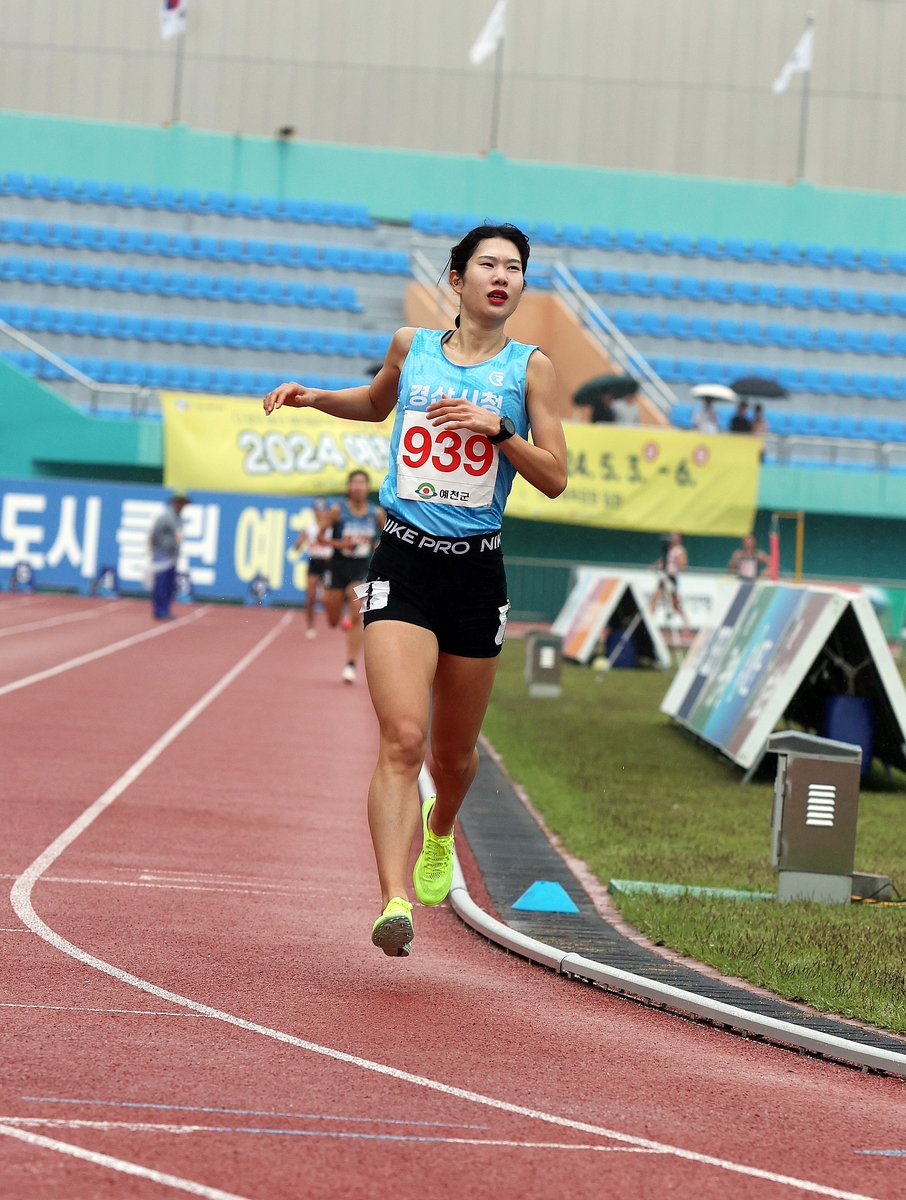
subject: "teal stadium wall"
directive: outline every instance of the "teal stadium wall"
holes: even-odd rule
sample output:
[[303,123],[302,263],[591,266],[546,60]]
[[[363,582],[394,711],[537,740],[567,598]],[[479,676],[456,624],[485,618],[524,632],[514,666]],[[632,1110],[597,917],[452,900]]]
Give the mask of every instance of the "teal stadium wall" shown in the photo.
[[444,154],[227,135],[175,125],[169,128],[83,120],[0,111],[0,169],[171,186],[363,203],[379,218],[407,221],[414,208],[542,220],[565,221],[697,234],[704,233],[898,249],[906,247],[906,195],[821,187],[802,182],[794,186],[509,160],[497,152],[486,156]]

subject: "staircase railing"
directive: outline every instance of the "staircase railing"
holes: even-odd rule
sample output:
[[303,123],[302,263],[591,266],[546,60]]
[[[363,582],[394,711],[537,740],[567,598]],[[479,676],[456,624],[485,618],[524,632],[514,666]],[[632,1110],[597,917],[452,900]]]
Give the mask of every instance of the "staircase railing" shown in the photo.
[[605,313],[578,282],[564,263],[556,261],[551,270],[551,279],[554,289],[615,364],[639,383],[639,388],[660,413],[669,420],[672,406],[678,401],[676,395],[654,370],[645,358],[617,328]]
[[139,416],[147,412],[152,400],[157,397],[154,389],[136,386],[111,384],[96,381],[64,360],[41,344],[4,321],[0,320],[0,333],[49,364],[87,394],[87,404],[91,413],[97,414],[100,398],[128,398],[128,406],[132,416]]
[[452,290],[437,281],[437,270],[421,250],[414,245],[411,250],[411,267],[413,277],[428,293],[438,315],[449,325],[453,325],[459,311]]

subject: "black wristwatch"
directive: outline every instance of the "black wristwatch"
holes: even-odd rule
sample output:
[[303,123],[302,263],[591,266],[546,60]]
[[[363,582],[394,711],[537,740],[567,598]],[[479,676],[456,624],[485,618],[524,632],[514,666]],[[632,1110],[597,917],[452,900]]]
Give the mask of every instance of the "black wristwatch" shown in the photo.
[[493,436],[489,436],[488,440],[493,444],[497,445],[515,436],[517,431],[512,419],[503,415],[500,419],[500,429],[499,433]]

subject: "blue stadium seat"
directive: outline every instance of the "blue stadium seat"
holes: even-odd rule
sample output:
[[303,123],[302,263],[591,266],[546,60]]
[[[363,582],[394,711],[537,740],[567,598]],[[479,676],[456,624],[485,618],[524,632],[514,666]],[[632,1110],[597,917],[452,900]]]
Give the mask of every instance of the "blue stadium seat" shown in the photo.
[[813,426],[816,436],[830,438],[839,436],[839,424],[837,418],[829,414],[814,414]]
[[803,390],[816,394],[826,394],[827,390],[827,384],[822,374],[819,370],[812,368],[805,368],[802,372],[802,384]]
[[434,219],[434,214],[427,210],[416,209],[411,213],[411,226],[415,231],[427,234],[431,234],[436,232],[436,227]]
[[317,307],[312,295],[312,291],[305,283],[297,282],[290,282],[288,289],[292,304],[304,307]]
[[580,225],[567,222],[562,225],[561,234],[561,239],[563,244],[579,248],[584,248],[587,244],[587,240],[584,228]]
[[220,368],[215,368],[212,372],[211,387],[211,391],[217,394],[229,394],[230,390],[230,371]]
[[888,255],[888,262],[889,268],[899,274],[906,274],[906,252],[902,251],[890,251]]
[[861,295],[854,290],[848,288],[846,289],[837,289],[836,294],[836,303],[838,309],[849,313],[857,314],[863,312],[863,307]]
[[124,185],[117,181],[107,181],[104,186],[107,203],[119,207],[132,207],[131,196]]
[[783,289],[772,283],[761,282],[757,284],[756,293],[756,298],[758,303],[774,307],[781,307],[785,304],[783,293]]
[[877,389],[877,393],[880,397],[892,400],[897,400],[903,397],[900,388],[900,380],[892,374],[878,372],[875,378],[875,385]]
[[[865,398],[875,398],[877,391],[873,379],[869,374],[860,372],[852,372],[852,384],[855,394]],[[863,430],[871,419],[872,418],[863,418]]]
[[826,374],[827,383],[829,392],[837,395],[846,396],[852,395],[852,390],[849,376],[845,372],[834,370],[829,370]]
[[299,199],[287,199],[285,203],[288,219],[298,223],[308,224],[316,222],[316,206],[311,202]]
[[810,304],[806,289],[798,285],[794,285],[786,284],[783,289],[784,302],[788,306],[803,309],[809,308]]
[[292,304],[292,299],[289,290],[280,280],[268,278],[258,281],[260,302],[280,305],[285,307]]
[[658,312],[646,311],[639,315],[638,324],[639,332],[643,335],[658,337],[664,336],[665,332],[661,316]]
[[260,196],[258,199],[259,208],[262,218],[279,221],[283,221],[287,220],[286,210],[283,201],[274,196]]
[[53,186],[53,199],[60,200],[75,201],[77,190],[75,180],[70,177],[56,177]]
[[170,211],[179,212],[184,210],[179,196],[174,188],[167,186],[159,186],[156,191],[156,207]]
[[0,242],[10,242],[18,244],[27,244],[26,239],[27,236],[25,228],[26,223],[16,218],[6,218],[0,224]]
[[857,418],[847,415],[840,415],[837,422],[838,426],[838,436],[851,440],[858,440],[861,435],[861,424]]
[[247,261],[260,265],[269,265],[273,261],[269,253],[269,247],[266,241],[258,239],[249,239],[246,243],[245,252]]
[[628,228],[617,228],[615,235],[615,248],[625,250],[635,253],[641,252],[642,248],[636,231]]
[[788,367],[779,367],[775,373],[775,378],[778,383],[788,391],[794,392],[802,390],[802,385],[801,372],[794,368]]
[[882,440],[890,442],[901,443],[906,443],[906,422],[894,419],[882,420],[882,431],[881,429]]
[[133,184],[131,190],[131,200],[133,206],[141,207],[149,210],[153,210],[157,207],[153,192],[147,185],[141,184]]
[[207,192],[206,199],[206,203],[208,211],[215,214],[223,216],[232,216],[233,212],[230,198],[225,192],[218,190],[212,190]]
[[871,290],[867,290],[862,293],[863,310],[877,315],[887,315],[887,299],[884,293]]
[[[587,291],[592,292],[597,290],[597,273],[594,269],[586,267],[573,267],[572,272],[573,276],[578,284]],[[527,275],[527,282],[537,285],[535,272],[534,271]]]
[[716,340],[716,333],[712,322],[710,318],[702,316],[693,316],[691,320],[691,337],[696,340],[711,342]]
[[613,241],[610,231],[607,227],[596,225],[592,225],[589,230],[589,240],[591,245],[599,249],[610,250],[614,248]]
[[42,174],[35,174],[31,176],[29,183],[29,195],[36,198],[49,199],[53,199],[53,186],[50,177]]
[[54,260],[51,266],[51,270],[48,277],[48,283],[57,286],[80,286],[74,282],[75,273],[73,269],[73,265],[67,260]]
[[694,276],[681,276],[679,280],[679,292],[680,298],[696,301],[704,299],[705,292],[704,281]]
[[184,188],[181,195],[182,203],[184,210],[190,212],[203,215],[207,212],[207,208],[202,198],[201,192],[193,188]]
[[126,370],[125,363],[120,358],[109,358],[103,363],[102,376],[102,381],[112,384],[125,384],[126,380]]
[[885,257],[880,250],[873,248],[863,248],[860,255],[860,261],[863,269],[867,269],[880,274],[886,273],[888,269],[888,265]]
[[871,330],[868,336],[868,352],[885,356],[893,355],[896,351],[893,341],[885,331],[877,330]]
[[189,371],[186,366],[179,364],[167,364],[165,372],[166,386],[175,390],[188,390],[189,378]]
[[684,429],[689,429],[693,428],[694,416],[693,406],[688,403],[678,403],[673,404],[671,411],[671,421],[674,426]]
[[805,262],[809,265],[823,268],[827,268],[831,266],[831,259],[827,249],[824,245],[816,243],[808,243],[805,248]]
[[721,303],[730,303],[732,298],[732,290],[730,281],[719,278],[712,278],[705,279],[705,299],[712,300]]
[[350,312],[359,313],[364,312],[364,306],[358,301],[357,294],[354,288],[348,287],[338,287],[336,290],[336,307]]
[[836,301],[830,289],[823,287],[813,286],[810,290],[812,305],[822,311],[828,312],[836,310],[837,306]]
[[832,263],[835,267],[847,270],[855,270],[859,269],[859,265],[856,260],[855,250],[852,247],[844,245],[838,245],[833,248],[832,255]]
[[176,257],[179,257],[192,259],[196,257],[196,246],[192,235],[184,233],[177,233],[171,236]]
[[119,253],[122,248],[121,235],[121,231],[119,227],[102,226],[96,233],[96,248],[103,251]]
[[722,260],[724,256],[722,249],[717,238],[710,235],[699,235],[697,242],[697,251],[698,255],[714,260]]
[[674,299],[678,297],[677,280],[673,276],[665,274],[655,274],[652,281],[653,287],[653,294],[659,297],[669,299]]
[[615,295],[622,295],[627,293],[628,289],[624,277],[621,272],[606,270],[601,270],[598,277],[599,281],[598,287],[600,291]]
[[555,224],[547,221],[540,221],[535,224],[532,235],[532,239],[537,243],[554,246],[559,244],[560,238]]
[[753,285],[749,282],[741,280],[732,280],[731,293],[734,302],[750,305],[757,303],[757,296]]
[[716,334],[717,340],[730,344],[740,344],[743,340],[741,334],[741,328],[736,321],[728,318],[720,318],[716,323]]
[[140,361],[132,360],[126,362],[125,383],[130,386],[148,386],[148,364]]
[[21,172],[15,171],[11,171],[6,174],[4,182],[4,188],[5,194],[26,197],[28,194],[28,187],[25,176]]
[[766,343],[766,338],[764,326],[758,321],[747,320],[742,322],[742,339],[745,343],[758,346],[764,346]]
[[643,248],[645,252],[660,255],[665,255],[669,253],[669,245],[663,234],[655,230],[646,230],[643,235]]
[[841,341],[839,328],[834,327],[819,327],[817,334],[817,344],[818,348],[825,351],[838,352],[842,351],[844,347]]
[[49,274],[49,266],[47,260],[40,258],[34,258],[26,261],[26,266],[24,278],[26,282],[35,283],[44,283],[49,282],[48,278]]
[[627,292],[633,295],[646,297],[652,294],[653,288],[649,277],[644,272],[628,272],[626,275],[626,284]]
[[795,348],[806,350],[812,350],[815,345],[815,339],[813,330],[810,326],[800,325],[794,325],[792,329],[792,344]]
[[771,242],[765,239],[753,239],[751,246],[751,257],[753,261],[768,264],[772,264],[776,261],[775,256],[774,248]]
[[868,440],[878,441],[882,440],[882,425],[880,420],[876,418],[863,416],[861,419],[861,437]]
[[868,348],[866,338],[864,332],[859,329],[844,329],[842,333],[844,349],[850,353],[863,354],[868,352]]
[[636,315],[632,310],[617,308],[611,315],[612,322],[623,334],[634,335],[636,328]]
[[737,237],[728,237],[724,239],[724,248],[725,256],[732,261],[743,262],[747,262],[751,260],[751,255],[744,239]]
[[682,340],[689,340],[692,336],[691,328],[687,321],[686,317],[680,313],[668,313],[665,319],[665,334],[670,337]]
[[787,265],[798,266],[802,265],[802,256],[799,244],[788,240],[779,242],[777,257],[778,261]]
[[460,235],[460,219],[458,215],[450,212],[439,212],[436,217],[437,225],[437,232],[446,236],[457,237]]

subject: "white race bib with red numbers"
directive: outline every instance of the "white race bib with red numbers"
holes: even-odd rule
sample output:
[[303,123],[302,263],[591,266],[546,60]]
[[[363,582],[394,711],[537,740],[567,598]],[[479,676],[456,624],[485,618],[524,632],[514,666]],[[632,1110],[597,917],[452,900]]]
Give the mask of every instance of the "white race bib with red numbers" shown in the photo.
[[450,430],[432,426],[424,413],[408,409],[404,416],[397,458],[397,494],[401,499],[457,505],[471,508],[488,507],[492,504],[498,469],[498,449],[483,435],[466,430]]

